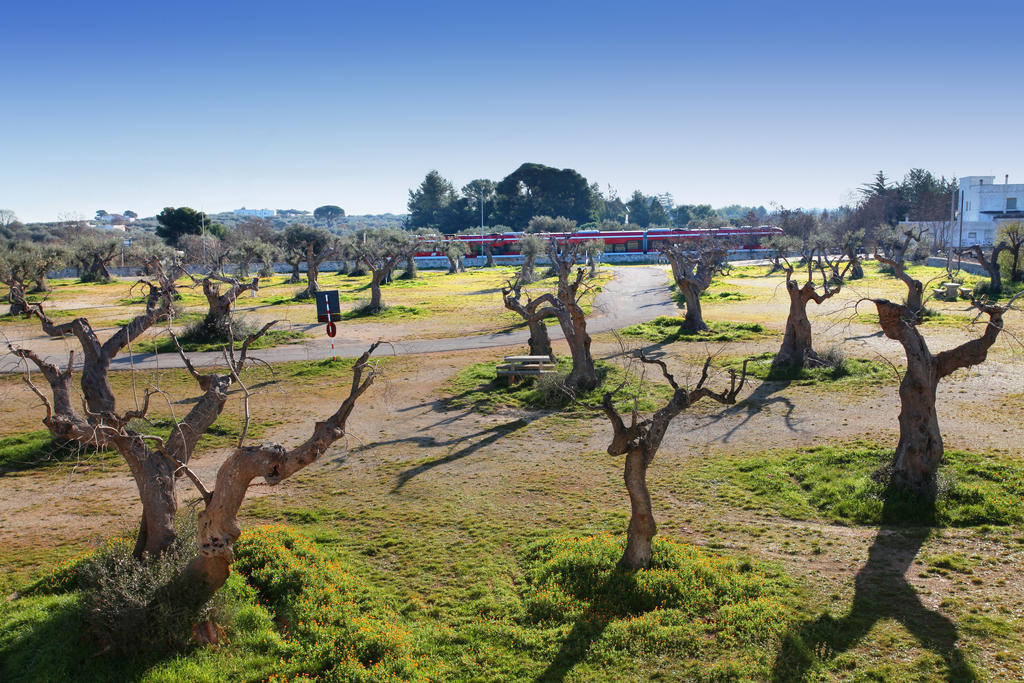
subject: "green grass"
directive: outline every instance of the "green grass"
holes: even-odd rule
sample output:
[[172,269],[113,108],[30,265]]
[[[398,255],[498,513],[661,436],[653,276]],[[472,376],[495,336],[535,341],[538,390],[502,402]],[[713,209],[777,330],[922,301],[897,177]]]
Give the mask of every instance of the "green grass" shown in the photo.
[[[973,321],[973,317],[962,315],[941,313],[933,310],[926,307],[925,311],[919,324],[923,326],[937,326],[965,328],[971,325]],[[877,327],[880,325],[877,313],[859,313],[855,316],[855,320],[860,323]]]
[[[267,348],[287,344],[295,343],[310,337],[302,332],[291,330],[269,330],[248,347],[253,350]],[[144,340],[135,344],[135,351],[141,353],[176,353],[176,347],[169,336],[161,336]],[[178,338],[184,351],[191,352],[217,351],[227,347],[227,342],[194,342],[184,338]],[[243,342],[237,339],[234,345],[236,349],[240,349]]]
[[448,404],[451,408],[472,408],[489,414],[503,408],[547,410],[563,410],[566,414],[582,417],[597,413],[604,392],[615,388],[625,380],[625,384],[616,396],[616,406],[621,410],[631,410],[634,396],[638,399],[637,408],[643,412],[650,412],[664,405],[673,393],[666,384],[640,381],[617,366],[598,360],[595,365],[601,382],[598,387],[577,398],[575,403],[558,386],[571,369],[571,358],[561,358],[556,366],[557,374],[535,379],[526,378],[510,386],[505,379],[497,377],[496,368],[500,361],[473,364],[456,374],[447,384]]
[[616,567],[625,538],[606,534],[546,537],[525,547],[514,562],[515,582],[510,588],[476,587],[470,599],[442,607],[414,595],[403,600],[375,583],[357,561],[289,527],[274,525],[246,530],[234,547],[236,560],[224,594],[227,643],[218,648],[187,646],[169,654],[104,655],[83,624],[89,598],[77,574],[88,556],[66,564],[17,600],[0,603],[0,676],[6,681],[65,680],[69,679],[163,681],[290,680],[299,675],[322,681],[469,680],[492,681],[576,678],[609,680],[642,668],[675,678],[764,679],[782,634],[794,620],[797,594],[790,579],[775,567],[727,557],[656,537],[651,570],[627,571]]
[[341,314],[342,320],[351,320],[364,318],[379,319],[386,319],[405,318],[423,316],[429,312],[425,309],[417,306],[399,305],[386,306],[382,309],[376,312],[370,311],[368,303]]
[[761,338],[770,334],[760,323],[743,323],[716,321],[706,321],[710,331],[704,332],[689,332],[681,329],[684,318],[680,317],[659,316],[653,320],[624,328],[620,331],[623,335],[640,338],[657,343],[667,343],[679,341],[694,342],[728,342]]
[[[835,364],[796,368],[784,366],[772,368],[775,352],[767,352],[750,358],[747,366],[748,376],[765,381],[777,381],[788,382],[798,385],[812,385],[835,382],[842,382],[846,384],[873,384],[890,383],[894,381],[892,369],[884,363],[867,359],[845,358]],[[722,362],[723,367],[739,372],[743,364],[744,358],[729,358]]]
[[844,446],[821,446],[795,451],[770,452],[753,456],[722,458],[704,465],[699,474],[700,481],[716,480],[734,505],[755,509],[769,508],[787,517],[798,519],[822,519],[844,524],[876,525],[883,524],[921,524],[956,527],[986,525],[1018,525],[1024,522],[1024,465],[1008,457],[947,450],[939,474],[939,489],[933,516],[925,503],[908,494],[895,492],[885,506],[886,488],[871,476],[891,463],[893,451],[868,444],[856,443]]
[[54,439],[46,429],[19,434],[15,436],[0,438],[0,474],[67,464],[107,464],[120,460],[116,453],[109,451],[98,451],[67,442]]
[[[244,421],[234,416],[221,415],[207,430],[200,438],[197,451],[201,453],[211,449],[232,446],[236,444],[241,433]],[[174,425],[173,419],[168,418],[152,418],[147,421],[130,425],[139,431],[165,439],[169,437]],[[268,427],[279,425],[282,422],[274,420],[266,421],[251,420],[246,435],[249,440],[258,439],[262,437]]]
[[713,292],[706,290],[701,293],[701,298],[707,301],[742,301],[750,298],[749,295],[734,291],[721,291]]

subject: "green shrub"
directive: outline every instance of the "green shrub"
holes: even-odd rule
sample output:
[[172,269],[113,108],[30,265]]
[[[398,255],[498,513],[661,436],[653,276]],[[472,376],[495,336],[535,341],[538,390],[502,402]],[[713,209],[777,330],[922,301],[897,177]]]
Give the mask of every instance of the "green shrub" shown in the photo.
[[132,654],[142,651],[159,653],[180,649],[189,641],[192,625],[211,616],[218,606],[223,614],[223,602],[218,600],[197,605],[177,588],[169,596],[167,590],[172,581],[198,553],[194,516],[181,515],[177,521],[178,538],[170,550],[155,558],[147,557],[140,561],[132,556],[134,541],[127,535],[117,536],[98,548],[61,563],[26,589],[25,595],[55,595],[80,591],[82,618],[90,633],[102,650],[122,654]]

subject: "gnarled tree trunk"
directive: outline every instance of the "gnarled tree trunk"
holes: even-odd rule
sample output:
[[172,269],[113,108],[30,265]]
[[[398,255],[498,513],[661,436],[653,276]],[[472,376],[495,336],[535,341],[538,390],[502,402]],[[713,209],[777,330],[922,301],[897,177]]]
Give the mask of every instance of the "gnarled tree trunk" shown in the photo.
[[414,254],[409,254],[406,259],[406,264],[405,271],[402,276],[402,279],[416,279],[418,276],[418,268]]
[[933,356],[916,326],[917,320],[916,313],[905,306],[879,299],[875,301],[881,327],[886,337],[896,340],[903,346],[907,360],[907,369],[899,388],[901,407],[899,418],[900,435],[893,463],[893,482],[929,494],[934,493],[936,472],[943,456],[943,445],[936,412],[936,392],[938,381],[958,369],[983,363],[1002,328],[1003,308],[975,303],[976,307],[990,317],[982,336]]
[[689,332],[707,331],[708,327],[703,319],[700,298],[700,294],[709,287],[715,274],[723,272],[726,267],[727,251],[723,245],[707,241],[699,241],[694,243],[666,242],[659,245],[658,249],[667,259],[671,265],[674,281],[685,302],[685,314],[682,330]]
[[484,266],[486,268],[490,268],[495,267],[493,252],[493,244],[484,244],[483,247],[486,259]]
[[812,329],[807,313],[807,305],[811,300],[819,305],[839,292],[839,288],[830,291],[826,279],[822,273],[824,294],[818,294],[813,281],[809,280],[801,287],[793,278],[793,267],[787,267],[786,289],[791,302],[782,344],[773,361],[773,368],[785,366],[796,368],[802,368],[818,360],[817,354],[812,349]]
[[599,381],[591,351],[591,339],[587,331],[586,316],[579,304],[580,290],[585,278],[585,268],[577,268],[574,276],[572,272],[582,247],[581,243],[559,245],[553,241],[547,253],[558,278],[557,292],[553,295],[549,293],[538,298],[557,319],[562,330],[572,358],[572,368],[566,380],[566,388],[575,393],[584,393],[596,387]]
[[971,255],[978,263],[984,267],[990,278],[990,285],[987,294],[993,298],[998,298],[1002,292],[1002,286],[1001,269],[999,263],[1000,254],[1004,251],[1010,248],[1005,242],[1001,242],[993,248],[991,258],[986,258],[980,245],[974,245],[967,249],[961,251],[961,253],[966,253]]
[[698,284],[688,280],[677,280],[677,285],[679,290],[685,301],[685,314],[684,321],[681,327],[683,331],[696,332],[706,331],[709,329],[702,316],[702,311],[700,299],[700,294],[701,290]]
[[[259,285],[259,278],[253,278],[250,282],[242,283],[234,279],[209,276],[202,281],[203,292],[208,302],[208,312],[194,335],[197,340],[206,341],[227,341],[231,336],[231,310],[238,296],[247,291],[258,291]],[[219,282],[229,285],[227,291],[221,293]]]
[[307,287],[297,295],[297,299],[303,299],[314,298],[315,294],[321,290],[318,282],[319,270],[319,266],[325,257],[324,253],[319,255],[314,253],[314,245],[310,244],[306,249],[307,277]]
[[23,358],[31,359],[39,368],[51,387],[53,407],[47,401],[48,417],[43,421],[55,437],[71,440],[86,446],[116,447],[129,466],[136,481],[143,507],[143,516],[136,552],[161,552],[173,542],[173,519],[176,508],[173,469],[150,451],[141,437],[126,427],[130,419],[144,415],[146,411],[131,411],[120,417],[115,413],[115,398],[108,376],[111,360],[126,346],[154,323],[166,318],[170,311],[174,277],[164,275],[162,267],[155,260],[146,265],[157,280],[144,282],[149,288],[145,313],[134,318],[102,344],[85,317],[57,325],[37,305],[32,312],[39,318],[43,331],[53,336],[75,335],[82,347],[84,358],[81,381],[82,394],[89,414],[87,420],[77,416],[70,399],[71,359],[65,372],[24,350],[15,351]]
[[554,355],[545,320],[550,315],[554,315],[553,311],[543,308],[544,301],[540,299],[530,299],[528,295],[525,304],[521,301],[523,284],[518,281],[507,283],[503,290],[503,299],[506,308],[519,314],[527,323],[530,333],[529,343],[530,355],[541,356],[548,356],[554,360]]
[[631,449],[625,456],[624,479],[631,506],[631,514],[627,531],[627,544],[620,562],[622,566],[633,569],[650,568],[653,539],[657,532],[657,527],[654,517],[651,499],[646,480],[648,462],[641,447]]
[[17,280],[12,279],[10,280],[5,280],[4,284],[8,286],[9,291],[8,296],[9,305],[10,303],[8,314],[12,316],[25,315],[29,314],[30,310],[27,303],[24,283]]

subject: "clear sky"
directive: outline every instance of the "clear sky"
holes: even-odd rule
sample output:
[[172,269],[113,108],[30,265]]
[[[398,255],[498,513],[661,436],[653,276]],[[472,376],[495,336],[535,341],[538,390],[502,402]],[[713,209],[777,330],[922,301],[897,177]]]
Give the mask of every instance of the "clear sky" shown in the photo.
[[0,208],[13,208],[22,220],[53,220],[60,214],[131,209],[148,216],[168,205],[188,205],[212,212],[237,208],[307,208],[332,202],[352,213],[404,212],[408,192],[434,167],[458,186],[478,176],[499,179],[526,161],[571,168],[621,194],[672,192],[677,203],[750,204],[827,207],[842,203],[879,169],[897,178],[916,165],[949,176],[1010,174],[1010,181],[1024,182],[1024,2],[865,1],[849,2],[471,2],[105,2],[7,2],[0,79],[5,97],[0,112]]

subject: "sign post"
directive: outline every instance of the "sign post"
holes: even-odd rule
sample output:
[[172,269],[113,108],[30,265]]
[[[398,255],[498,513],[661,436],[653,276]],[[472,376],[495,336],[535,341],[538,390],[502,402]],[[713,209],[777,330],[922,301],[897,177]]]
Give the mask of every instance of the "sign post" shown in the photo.
[[315,293],[315,299],[317,311],[317,322],[326,322],[326,333],[331,338],[332,360],[335,356],[334,338],[336,333],[335,321],[336,322],[341,320],[339,294],[337,290],[323,290]]

